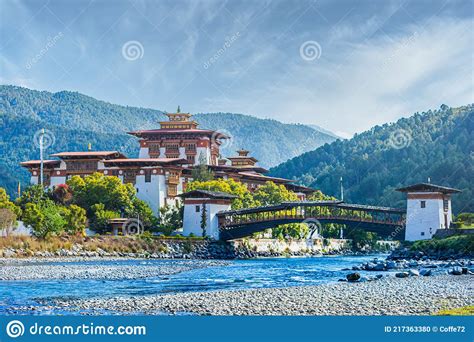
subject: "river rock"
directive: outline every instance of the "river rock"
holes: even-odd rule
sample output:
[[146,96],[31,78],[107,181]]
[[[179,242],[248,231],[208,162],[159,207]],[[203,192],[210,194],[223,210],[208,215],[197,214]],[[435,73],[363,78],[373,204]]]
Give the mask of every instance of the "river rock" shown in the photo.
[[432,274],[432,270],[430,269],[421,269],[423,270],[419,270],[421,271],[419,272],[421,276],[431,276]]
[[463,273],[463,271],[461,267],[460,266],[457,266],[453,267],[451,271],[449,273],[453,275],[462,275]]
[[420,274],[418,270],[414,269],[410,269],[409,271],[409,275],[412,276],[419,276]]
[[396,262],[392,261],[388,261],[386,266],[388,270],[389,269],[393,269],[396,268],[397,265]]
[[359,273],[355,272],[354,273],[350,273],[346,275],[346,279],[350,282],[354,282],[359,280],[361,277]]
[[384,263],[380,262],[378,263],[377,263],[373,269],[375,271],[382,271],[386,269],[384,268],[386,268]]
[[399,272],[394,275],[398,278],[405,278],[409,277],[409,273],[407,272]]

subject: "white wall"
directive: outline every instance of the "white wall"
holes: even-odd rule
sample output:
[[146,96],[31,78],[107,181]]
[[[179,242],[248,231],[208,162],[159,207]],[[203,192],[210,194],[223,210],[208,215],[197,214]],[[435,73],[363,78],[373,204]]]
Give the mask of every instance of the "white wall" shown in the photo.
[[[406,240],[411,241],[430,239],[435,234],[437,229],[441,229],[445,228],[444,220],[443,201],[442,199],[415,199],[407,199],[407,213],[405,237]],[[425,208],[421,208],[421,201],[425,201],[426,205]],[[448,212],[448,226],[450,221],[451,212]]]
[[37,174],[36,176],[32,175],[30,178],[30,184],[33,185],[37,185],[39,182],[39,177]]
[[206,164],[211,164],[210,161],[210,148],[206,147],[197,147],[196,150],[195,166],[200,164],[200,161],[201,155],[204,156],[205,160],[206,160]]
[[0,237],[13,236],[31,236],[32,234],[32,230],[30,227],[26,227],[22,221],[17,221],[17,226],[13,228],[9,228],[8,230],[0,230]]
[[146,202],[150,206],[156,216],[159,214],[159,182],[158,175],[151,175],[151,182],[145,182],[145,174],[141,175],[137,175],[136,180],[135,188],[137,189],[137,197]]
[[[202,236],[201,219],[202,204],[185,204],[184,207],[183,230],[183,235],[188,236],[192,233],[196,236]],[[207,218],[206,235],[214,239],[219,239],[218,218],[216,214],[221,211],[230,210],[230,205],[214,204],[205,204],[207,212]],[[200,208],[199,212],[196,212],[196,205]]]
[[147,147],[141,147],[139,151],[139,158],[150,158],[149,155],[149,148]]
[[65,184],[66,182],[66,176],[52,176],[50,180],[50,187],[56,186],[61,184]]

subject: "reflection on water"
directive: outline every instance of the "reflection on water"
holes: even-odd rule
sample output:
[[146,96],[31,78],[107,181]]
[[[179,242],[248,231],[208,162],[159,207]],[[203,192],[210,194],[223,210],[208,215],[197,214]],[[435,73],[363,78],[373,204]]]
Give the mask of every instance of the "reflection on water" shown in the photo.
[[[173,275],[131,280],[48,280],[0,281],[0,313],[5,313],[7,308],[32,305],[38,305],[37,299],[66,298],[79,298],[151,295],[192,291],[232,290],[241,289],[296,286],[317,285],[336,281],[347,274],[343,269],[366,261],[375,257],[336,256],[338,257],[292,258],[260,259],[231,261],[231,265],[192,270]],[[163,260],[151,260],[146,262],[138,260],[125,260],[121,261],[87,262],[88,267],[95,264],[114,264],[135,265],[173,263],[177,263],[181,261]],[[55,263],[51,265],[61,266],[63,263]]]

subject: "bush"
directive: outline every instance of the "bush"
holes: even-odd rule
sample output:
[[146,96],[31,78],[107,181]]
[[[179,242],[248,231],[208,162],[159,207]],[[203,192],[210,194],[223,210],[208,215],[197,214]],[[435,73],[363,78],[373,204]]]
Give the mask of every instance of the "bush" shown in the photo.
[[52,235],[59,235],[64,229],[67,222],[61,214],[61,209],[57,206],[50,199],[39,204],[31,203],[27,203],[23,215],[23,219],[24,223],[32,227],[34,235],[41,238],[45,238]]
[[16,225],[16,221],[17,217],[13,211],[7,208],[0,208],[0,231],[5,231],[7,236],[8,236],[10,232]]

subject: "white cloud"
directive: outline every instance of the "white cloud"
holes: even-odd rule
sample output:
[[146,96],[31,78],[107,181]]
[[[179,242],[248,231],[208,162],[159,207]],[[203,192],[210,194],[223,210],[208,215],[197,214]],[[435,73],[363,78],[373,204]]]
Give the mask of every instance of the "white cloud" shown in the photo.
[[472,23],[468,20],[456,20],[436,18],[427,27],[415,26],[408,27],[401,33],[396,36],[379,36],[363,44],[338,44],[337,49],[324,49],[322,58],[311,63],[298,60],[291,65],[291,75],[254,96],[259,98],[254,107],[254,112],[271,113],[278,119],[285,121],[314,123],[333,130],[351,133],[363,131],[374,125],[397,119],[415,112],[439,107],[442,103],[455,106],[473,102],[472,65],[472,54],[473,38],[470,30]]

